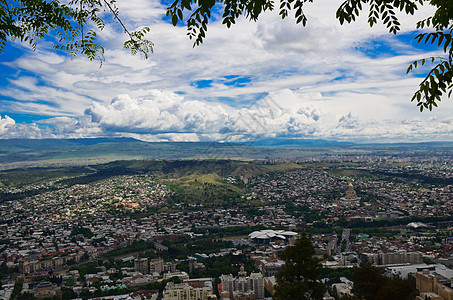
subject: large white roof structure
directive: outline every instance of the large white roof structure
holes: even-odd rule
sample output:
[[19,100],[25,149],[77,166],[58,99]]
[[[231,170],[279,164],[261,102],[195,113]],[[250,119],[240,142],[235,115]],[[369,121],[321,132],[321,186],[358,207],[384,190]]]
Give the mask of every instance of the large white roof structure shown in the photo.
[[414,229],[425,228],[435,228],[435,226],[433,226],[420,222],[412,222],[408,224],[405,226],[408,228]]
[[296,232],[281,230],[258,230],[260,231],[255,231],[249,234],[249,238],[251,239],[255,239],[266,240],[274,238],[279,239],[284,239],[282,240],[296,236],[297,234]]

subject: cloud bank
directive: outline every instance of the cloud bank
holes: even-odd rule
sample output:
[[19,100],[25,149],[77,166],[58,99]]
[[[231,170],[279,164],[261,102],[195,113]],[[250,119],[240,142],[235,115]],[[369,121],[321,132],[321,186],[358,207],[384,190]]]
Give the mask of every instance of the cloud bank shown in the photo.
[[237,107],[217,102],[187,99],[183,96],[169,91],[154,90],[146,97],[134,98],[127,94],[118,95],[107,104],[94,103],[85,109],[83,117],[56,117],[45,119],[32,123],[18,123],[8,116],[0,117],[0,138],[71,138],[113,136],[125,136],[134,137],[149,141],[218,141],[239,142],[252,141],[268,138],[317,138],[357,142],[410,140],[415,141],[423,140],[426,135],[436,135],[443,141],[453,133],[453,118],[440,119],[432,117],[428,127],[421,118],[387,120],[383,123],[379,120],[365,119],[350,111],[342,114],[332,109],[323,109],[321,103],[332,101],[316,95],[286,89],[270,93],[258,100],[252,102],[245,106]]

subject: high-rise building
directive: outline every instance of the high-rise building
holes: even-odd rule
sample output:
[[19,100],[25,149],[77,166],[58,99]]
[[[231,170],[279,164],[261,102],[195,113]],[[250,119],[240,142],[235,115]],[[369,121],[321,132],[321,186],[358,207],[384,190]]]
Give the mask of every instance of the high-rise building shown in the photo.
[[234,283],[235,279],[231,274],[227,275],[223,275],[223,273],[220,278],[221,279],[222,293],[228,293],[228,297],[233,294],[234,287]]
[[138,258],[134,260],[134,270],[143,274],[148,274],[149,272],[148,263],[148,259],[146,258],[142,258],[138,259]]
[[222,288],[221,299],[231,299],[229,300],[242,299],[253,300],[255,299],[260,300],[264,299],[264,279],[261,273],[251,273],[251,275],[246,278],[246,272],[241,268],[240,276],[236,278],[231,275],[221,275],[221,284]]
[[255,298],[258,299],[264,299],[264,278],[261,273],[251,273],[249,279],[249,288],[255,292]]
[[161,274],[164,270],[164,263],[162,259],[158,258],[156,259],[152,259],[149,264],[149,270],[151,274],[155,273]]

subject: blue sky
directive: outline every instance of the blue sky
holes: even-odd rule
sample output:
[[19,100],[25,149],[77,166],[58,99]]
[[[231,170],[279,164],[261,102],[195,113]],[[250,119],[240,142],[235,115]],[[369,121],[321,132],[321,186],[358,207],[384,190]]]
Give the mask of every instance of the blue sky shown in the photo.
[[48,40],[40,40],[36,51],[16,42],[8,44],[0,57],[0,138],[66,138],[112,136],[127,136],[149,141],[220,141],[239,142],[265,138],[308,138],[358,142],[381,142],[453,140],[452,100],[445,99],[435,111],[421,113],[410,100],[426,69],[405,75],[406,67],[415,59],[441,54],[437,47],[420,45],[413,40],[415,23],[432,13],[431,7],[423,7],[414,18],[399,14],[402,31],[395,36],[388,33],[381,23],[370,29],[365,18],[361,17],[354,23],[341,26],[334,16],[338,1],[327,0],[305,6],[309,18],[307,27],[294,24],[294,19],[281,20],[277,12],[264,13],[256,23],[241,19],[229,30],[217,19],[210,23],[204,45],[193,48],[183,26],[172,27],[165,17],[165,4],[139,0],[117,1],[121,17],[130,29],[148,25],[151,30],[148,37],[155,45],[155,51],[148,60],[133,56],[121,47],[126,37],[116,23],[109,24],[99,37],[106,50],[106,60],[101,69],[98,62],[81,57],[71,60],[66,53],[56,53]]

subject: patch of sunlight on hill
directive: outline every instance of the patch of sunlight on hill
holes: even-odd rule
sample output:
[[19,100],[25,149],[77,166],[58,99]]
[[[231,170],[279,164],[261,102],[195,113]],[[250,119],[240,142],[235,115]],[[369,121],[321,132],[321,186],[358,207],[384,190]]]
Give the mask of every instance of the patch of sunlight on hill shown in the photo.
[[267,166],[270,172],[271,171],[286,171],[294,169],[298,169],[303,168],[302,166],[291,162],[282,164],[274,165],[269,165]]

